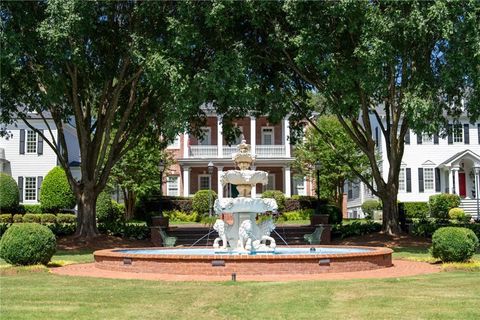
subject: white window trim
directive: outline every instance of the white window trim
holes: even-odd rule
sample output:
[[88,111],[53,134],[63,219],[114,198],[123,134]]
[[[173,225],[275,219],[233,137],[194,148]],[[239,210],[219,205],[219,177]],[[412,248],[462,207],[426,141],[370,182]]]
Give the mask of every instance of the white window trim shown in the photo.
[[[423,180],[424,192],[434,192],[435,190],[435,171],[434,167],[423,167]],[[426,179],[426,170],[432,170],[432,188],[427,188]]]
[[[38,148],[38,133],[33,130],[26,130],[25,143],[25,154],[37,154]],[[28,141],[29,132],[33,132],[35,137],[35,151],[31,152],[28,151],[28,145],[29,139]]]
[[295,182],[299,182],[300,180],[301,179],[292,179],[292,183],[294,184],[293,192],[294,191],[296,195],[305,196],[307,195],[307,188],[306,181],[306,177],[303,177],[301,180],[302,190],[303,194],[300,194],[297,186],[301,184],[296,185],[295,186]]
[[[204,133],[204,137],[206,138],[200,138],[198,140],[198,144],[200,145],[209,146],[207,145],[212,145],[212,138],[211,140],[212,134],[212,128],[210,127],[201,127],[201,129]],[[207,139],[208,144],[201,143],[205,140],[203,139],[207,138],[208,140]]]
[[[167,188],[167,196],[180,196],[180,177],[177,175],[167,176],[167,184],[166,182]],[[176,194],[170,194],[169,189],[170,191],[170,187],[172,184],[169,180],[169,178],[176,178],[176,190],[177,188]]]
[[[425,145],[433,145],[434,143],[434,136],[429,134],[422,134],[422,144]],[[426,140],[427,136],[429,139],[430,140]]]
[[265,140],[264,129],[271,129],[272,143],[271,145],[274,145],[275,143],[275,128],[272,126],[262,126],[261,129],[261,141],[262,145],[265,145]]
[[[458,124],[453,124],[452,140],[453,144],[464,144],[464,139],[463,124],[459,123],[461,124],[456,123]],[[461,133],[457,136],[461,136],[461,141],[455,141],[455,137],[456,137],[455,133],[456,131],[456,127],[458,127],[460,128],[458,132]]]
[[[37,186],[38,180],[37,182],[37,177],[24,177],[23,182],[23,203],[34,203],[38,202]],[[29,179],[29,178],[33,179],[34,183],[34,185],[35,199],[26,199],[27,189],[26,187],[27,183],[27,179]]]
[[263,185],[262,186],[262,192],[269,190],[275,190],[276,182],[275,178],[275,174],[273,173],[268,173],[268,178],[272,178],[273,189],[268,189],[268,181],[267,184]]
[[[407,182],[406,171],[406,167],[401,166],[403,167],[400,168],[399,177],[398,192],[401,193],[399,192],[405,193],[407,188]],[[403,173],[403,188],[400,187],[400,174]]]
[[[211,190],[212,186],[212,182],[211,175],[207,174],[199,174],[198,177],[198,190]],[[208,177],[209,181],[209,185],[208,189],[201,189],[201,184],[200,182],[202,177]]]
[[181,141],[180,135],[177,135],[175,138],[175,139],[172,143],[167,146],[167,149],[180,149],[180,139]]

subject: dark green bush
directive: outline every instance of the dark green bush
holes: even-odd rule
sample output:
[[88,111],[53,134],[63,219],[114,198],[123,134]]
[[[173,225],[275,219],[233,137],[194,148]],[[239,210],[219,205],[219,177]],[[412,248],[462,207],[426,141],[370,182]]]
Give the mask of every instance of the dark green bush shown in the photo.
[[56,221],[58,224],[67,223],[76,223],[76,219],[77,219],[75,215],[73,214],[60,214],[60,213],[56,215]]
[[13,217],[13,222],[15,223],[19,223],[23,222],[23,215],[21,214],[14,214]]
[[453,194],[439,194],[430,196],[429,201],[431,216],[435,218],[444,219],[449,219],[448,213],[450,209],[460,206],[460,196]]
[[76,205],[76,200],[68,182],[65,171],[59,167],[55,167],[47,173],[42,183],[40,193],[40,202],[43,212],[51,212],[56,213],[63,209],[71,209]]
[[332,205],[324,205],[319,207],[319,213],[322,214],[328,214],[329,216],[329,224],[341,224],[342,222],[343,217],[341,209],[336,206]]
[[[285,206],[283,211],[286,212],[298,210],[311,209],[315,209],[318,201],[316,197],[308,196],[303,196],[295,195],[290,198],[285,199]],[[320,204],[323,205],[329,204],[327,199],[320,199]]]
[[282,191],[276,190],[267,190],[262,193],[262,198],[271,198],[275,200],[276,200],[278,207],[278,212],[283,212],[285,209],[285,204],[286,200],[284,195]]
[[361,207],[364,214],[370,219],[374,218],[373,217],[373,213],[375,210],[379,210],[383,207],[382,206],[381,202],[377,200],[371,199],[372,200],[367,200],[362,203]]
[[201,190],[196,192],[193,198],[192,204],[193,210],[197,212],[201,215],[207,215],[209,212],[209,207],[211,204],[212,208],[214,203],[217,198],[217,194],[212,190]]
[[23,206],[23,210],[21,210],[25,213],[29,213],[38,214],[44,213],[43,212],[41,205],[37,204],[33,204],[27,205],[29,204],[24,204]]
[[23,222],[28,223],[40,223],[41,221],[41,214],[26,214],[24,215],[23,216]]
[[429,249],[433,257],[441,259],[444,262],[461,262],[469,260],[475,253],[479,246],[479,240],[473,231],[467,228],[451,227],[445,227],[437,230],[432,237],[432,247]]
[[14,179],[10,176],[4,173],[0,173],[0,212],[16,212],[19,205],[19,192],[17,184]]
[[0,257],[2,258],[8,263],[15,265],[31,265],[40,263],[47,264],[55,252],[56,248],[56,241],[55,236],[51,230],[45,226],[34,223],[24,223],[22,224],[15,224],[11,225],[2,237],[0,241]]
[[11,223],[13,222],[13,218],[12,214],[0,214],[0,223]]
[[42,224],[51,223],[56,223],[56,216],[53,214],[52,214],[45,213],[40,215],[41,222]]
[[150,228],[145,224],[134,223],[128,222],[124,223],[118,222],[111,222],[107,223],[99,223],[98,226],[99,231],[102,233],[115,236],[132,239],[145,239],[149,238],[150,234]]
[[406,217],[410,219],[417,218],[421,218],[428,217],[430,213],[430,211],[429,206],[427,202],[405,202],[403,203]]
[[124,215],[119,206],[111,197],[106,191],[100,193],[97,199],[96,206],[96,211],[97,221],[103,223],[108,223],[122,221]]
[[342,239],[353,236],[359,236],[372,233],[379,232],[383,226],[381,224],[368,220],[367,222],[355,221],[351,223],[347,224],[340,224],[332,226],[332,232],[333,236],[342,238]]
[[1,223],[0,221],[0,239],[3,235],[11,225],[11,223]]

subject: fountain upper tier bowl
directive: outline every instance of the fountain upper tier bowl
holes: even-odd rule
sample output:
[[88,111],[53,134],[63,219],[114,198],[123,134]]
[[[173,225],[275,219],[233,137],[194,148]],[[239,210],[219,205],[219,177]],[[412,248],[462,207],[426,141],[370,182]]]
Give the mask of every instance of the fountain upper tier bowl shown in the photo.
[[242,185],[247,184],[253,186],[259,183],[264,184],[268,184],[268,173],[263,171],[247,170],[231,170],[224,172],[221,176],[221,181],[222,185],[229,183],[236,185]]
[[214,209],[216,213],[240,213],[238,212],[247,213],[264,213],[268,211],[276,211],[278,208],[276,201],[273,199],[249,198],[241,197],[236,198],[223,198],[215,200]]

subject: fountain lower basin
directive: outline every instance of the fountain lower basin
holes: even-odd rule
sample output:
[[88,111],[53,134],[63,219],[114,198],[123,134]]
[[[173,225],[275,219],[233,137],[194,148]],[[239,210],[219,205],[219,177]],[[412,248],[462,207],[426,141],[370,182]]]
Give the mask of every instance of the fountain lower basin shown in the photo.
[[116,249],[102,250],[94,252],[96,268],[109,270],[135,272],[145,272],[177,275],[223,275],[228,276],[234,273],[241,275],[280,274],[311,274],[368,270],[383,268],[392,266],[392,250],[387,248],[369,247],[321,246],[315,246],[315,251],[311,251],[310,245],[300,247],[277,247],[274,252],[248,252],[228,251],[220,252],[213,248],[198,249],[158,248]]

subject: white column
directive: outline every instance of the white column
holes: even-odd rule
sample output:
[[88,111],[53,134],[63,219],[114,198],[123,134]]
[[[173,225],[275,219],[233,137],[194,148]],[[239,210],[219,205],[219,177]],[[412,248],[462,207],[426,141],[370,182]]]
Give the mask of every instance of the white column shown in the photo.
[[454,188],[455,194],[459,194],[459,169],[458,167],[454,167],[453,169],[452,167],[454,178]]
[[217,166],[217,194],[219,199],[222,199],[223,197],[223,187],[221,183],[221,178],[223,171],[223,166]]
[[285,197],[291,197],[291,173],[290,166],[285,166],[283,171],[284,173],[284,183]]
[[291,157],[290,130],[289,121],[289,117],[285,117],[283,121],[283,139],[285,147],[285,156],[287,157]]
[[454,178],[453,178],[454,176],[452,168],[450,168],[449,171],[449,184],[448,189],[450,194],[453,194],[454,185],[453,182]]
[[190,168],[188,167],[184,167],[183,170],[183,195],[184,197],[188,197],[190,192]]
[[183,157],[185,158],[189,158],[189,134],[187,133],[184,134],[183,147]]
[[221,116],[217,116],[217,153],[219,158],[223,158],[223,124]]
[[250,139],[251,151],[252,155],[255,155],[256,153],[256,118],[252,116],[250,116]]

